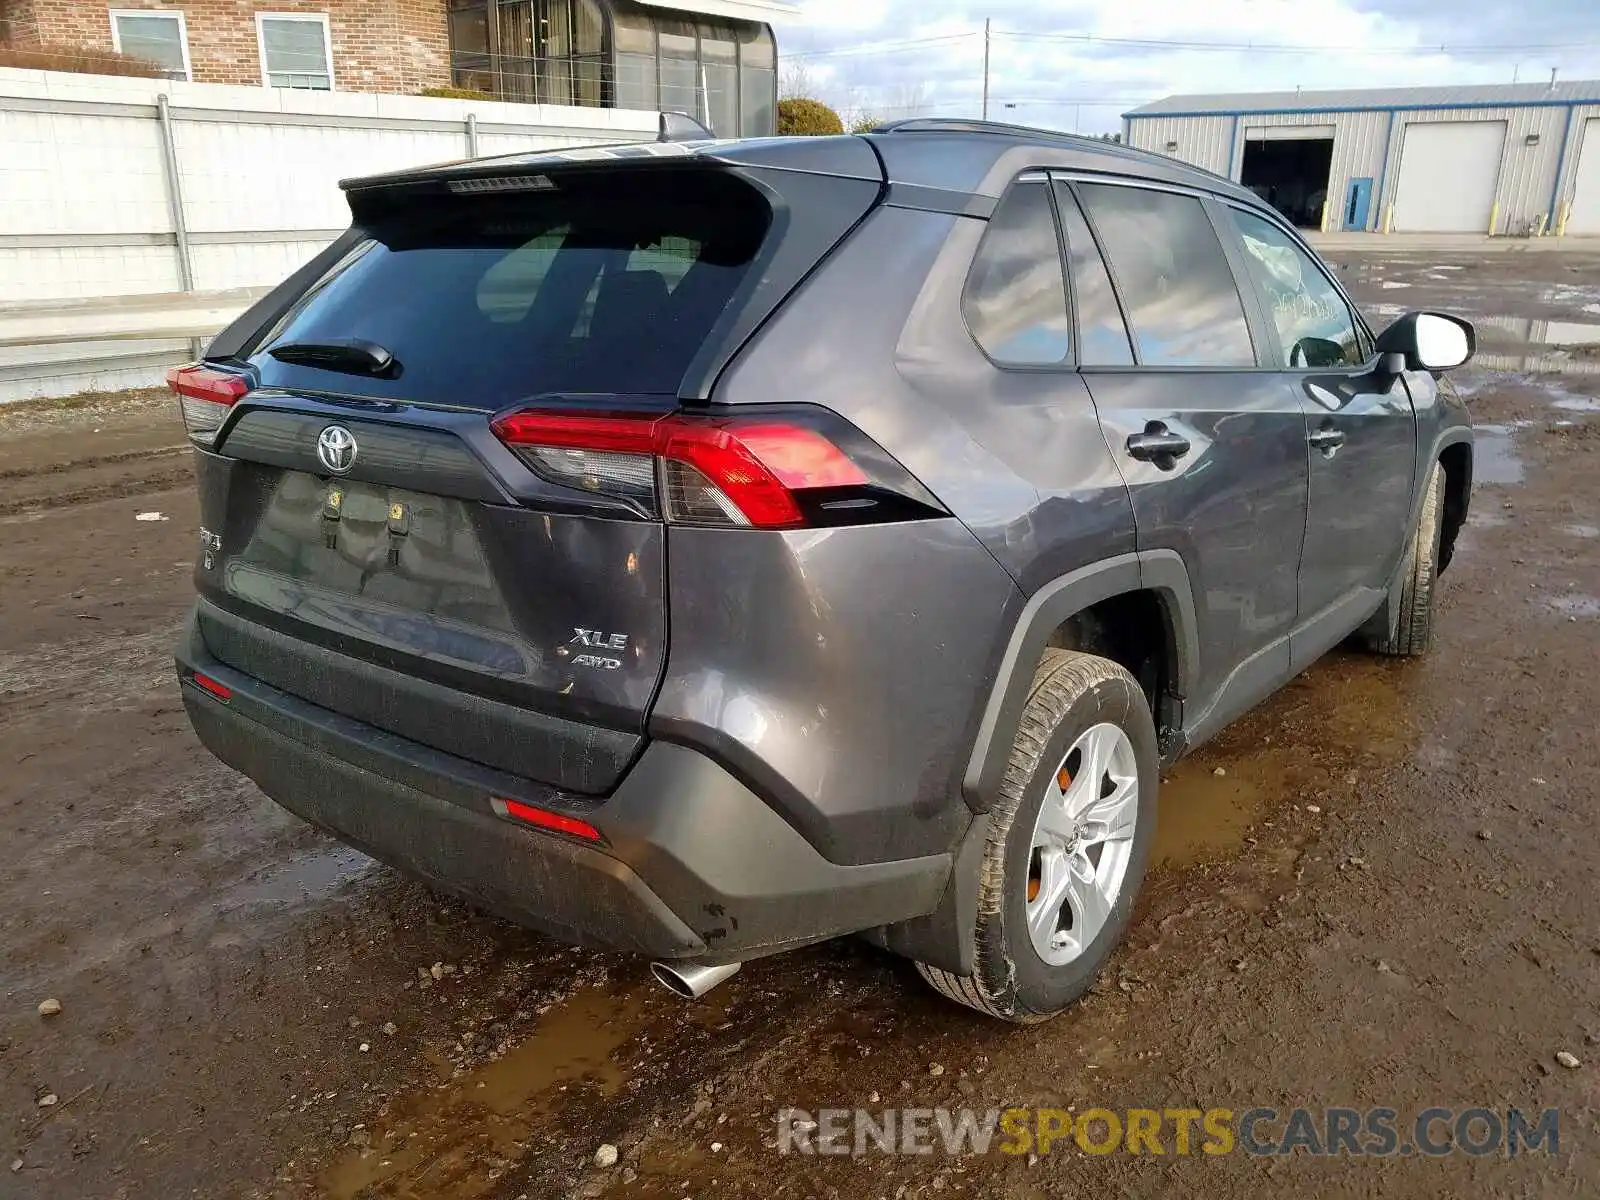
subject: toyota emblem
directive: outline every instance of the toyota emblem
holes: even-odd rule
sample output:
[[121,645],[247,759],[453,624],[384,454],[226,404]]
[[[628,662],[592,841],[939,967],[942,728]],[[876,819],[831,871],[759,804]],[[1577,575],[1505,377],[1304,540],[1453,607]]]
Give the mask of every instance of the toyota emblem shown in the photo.
[[353,434],[345,427],[338,425],[331,425],[322,430],[317,443],[317,457],[322,466],[334,474],[342,474],[348,472],[355,462],[358,446]]

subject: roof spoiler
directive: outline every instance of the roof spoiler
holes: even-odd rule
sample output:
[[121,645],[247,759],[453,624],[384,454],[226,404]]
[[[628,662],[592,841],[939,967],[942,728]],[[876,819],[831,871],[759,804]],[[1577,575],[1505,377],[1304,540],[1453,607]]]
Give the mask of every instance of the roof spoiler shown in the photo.
[[713,131],[686,112],[664,110],[659,113],[659,130],[656,141],[662,143],[701,141],[716,139]]

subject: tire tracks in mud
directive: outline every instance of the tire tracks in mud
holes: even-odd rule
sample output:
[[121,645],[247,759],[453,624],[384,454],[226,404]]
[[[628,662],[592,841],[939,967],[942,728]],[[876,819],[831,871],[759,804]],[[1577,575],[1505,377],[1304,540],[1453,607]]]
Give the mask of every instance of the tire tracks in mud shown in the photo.
[[184,443],[27,467],[0,469],[0,518],[16,515],[119,498],[167,489],[188,481],[194,472],[187,453],[192,447]]

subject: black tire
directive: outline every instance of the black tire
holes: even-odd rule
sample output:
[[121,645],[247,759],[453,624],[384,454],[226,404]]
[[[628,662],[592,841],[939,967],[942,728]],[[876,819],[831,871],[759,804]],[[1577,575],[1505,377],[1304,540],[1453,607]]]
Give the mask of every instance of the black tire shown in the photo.
[[[1148,702],[1138,683],[1125,669],[1110,660],[1079,652],[1048,649],[1038,668],[999,793],[990,811],[988,840],[980,867],[976,921],[976,971],[970,979],[918,962],[921,976],[944,996],[994,1017],[1018,1023],[1039,1022],[1063,1010],[1087,990],[1124,932],[1143,879],[1155,831],[1160,766],[1156,735]],[[1058,770],[1069,749],[1086,731],[1103,722],[1121,727],[1132,745],[1138,771],[1137,813],[1130,857],[1122,887],[1102,930],[1077,958],[1061,966],[1048,965],[1035,950],[1027,930],[1025,913],[1034,828],[1049,777]]]
[[1417,525],[1408,545],[1397,588],[1379,614],[1380,627],[1368,633],[1366,640],[1371,651],[1388,656],[1407,657],[1423,654],[1430,648],[1434,621],[1434,600],[1441,541],[1442,469],[1436,462],[1431,469]]

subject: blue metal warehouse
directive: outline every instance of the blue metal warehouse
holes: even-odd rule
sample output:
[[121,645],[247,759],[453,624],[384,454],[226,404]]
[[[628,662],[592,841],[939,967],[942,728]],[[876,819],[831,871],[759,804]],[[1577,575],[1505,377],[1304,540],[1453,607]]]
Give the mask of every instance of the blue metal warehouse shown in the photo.
[[1529,84],[1170,96],[1124,114],[1124,139],[1131,145],[1162,152],[1244,183],[1305,228],[1390,232],[1477,232],[1500,235],[1600,234],[1600,81]]

